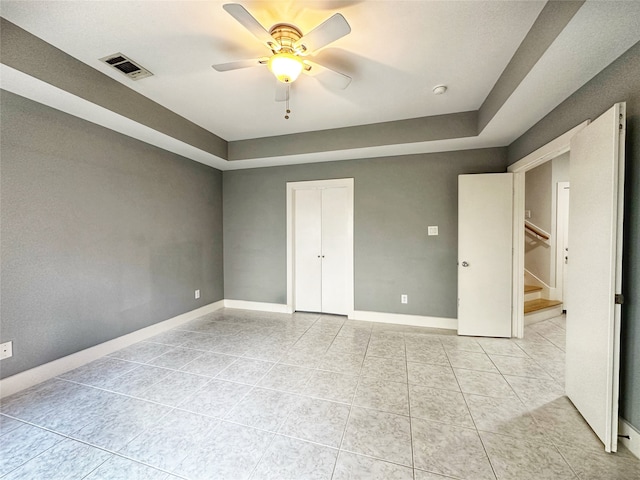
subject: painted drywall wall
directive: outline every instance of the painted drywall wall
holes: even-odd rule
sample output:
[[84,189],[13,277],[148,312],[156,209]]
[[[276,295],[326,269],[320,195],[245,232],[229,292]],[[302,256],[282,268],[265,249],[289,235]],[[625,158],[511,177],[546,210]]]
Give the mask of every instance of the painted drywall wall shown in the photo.
[[[13,340],[14,357],[2,361],[1,374],[3,378],[183,313],[223,298],[222,269],[222,176],[220,171],[186,159],[7,92],[2,91],[0,98],[3,119],[1,129],[1,310],[0,338],[2,342]],[[194,289],[201,289],[201,299],[194,300]]]
[[[286,183],[292,181],[315,180],[337,178],[354,178],[354,243],[355,309],[359,310],[453,318],[457,317],[457,175],[465,173],[504,172],[506,167],[506,150],[500,148],[441,153],[231,171],[223,172],[223,194],[225,262],[225,296],[229,299],[286,304]],[[428,225],[438,225],[439,236],[427,236]],[[400,303],[400,294],[408,294],[409,303],[405,305]]]
[[[547,162],[525,173],[525,211],[530,212],[530,217],[526,220],[551,235],[552,229],[551,207],[552,197],[552,162]],[[525,269],[546,285],[551,287],[551,253],[550,242],[552,238],[545,240],[527,232],[525,236]]]
[[620,396],[620,414],[640,430],[640,203],[640,43],[637,43],[609,66],[572,95],[508,147],[509,163],[513,163],[586,119],[594,119],[607,110],[615,103],[625,101],[627,105],[625,205],[623,267],[623,288],[625,303],[622,307]]

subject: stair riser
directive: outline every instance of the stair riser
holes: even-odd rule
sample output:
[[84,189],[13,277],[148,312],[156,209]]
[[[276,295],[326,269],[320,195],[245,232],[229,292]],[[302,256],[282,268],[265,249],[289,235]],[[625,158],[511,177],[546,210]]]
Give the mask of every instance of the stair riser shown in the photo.
[[542,292],[540,291],[536,291],[534,292],[529,292],[524,294],[524,302],[537,299],[542,298],[541,295]]
[[556,317],[562,314],[563,308],[562,304],[552,307],[535,311],[524,315],[524,322],[526,326],[546,320]]

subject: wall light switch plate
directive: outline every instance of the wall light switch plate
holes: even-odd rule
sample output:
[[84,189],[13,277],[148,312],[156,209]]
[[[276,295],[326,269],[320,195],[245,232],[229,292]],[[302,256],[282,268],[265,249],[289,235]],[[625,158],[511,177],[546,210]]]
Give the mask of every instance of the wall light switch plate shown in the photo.
[[0,360],[3,359],[9,358],[13,356],[12,349],[12,341],[11,341],[0,344]]
[[438,226],[428,226],[428,235],[431,236],[437,236],[438,234]]

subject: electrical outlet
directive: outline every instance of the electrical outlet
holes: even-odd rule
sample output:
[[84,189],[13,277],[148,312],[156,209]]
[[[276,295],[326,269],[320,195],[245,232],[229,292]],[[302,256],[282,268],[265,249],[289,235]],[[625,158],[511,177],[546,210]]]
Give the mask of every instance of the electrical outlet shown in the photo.
[[404,294],[402,294],[401,297],[401,303],[404,304],[408,304],[408,295]]
[[198,289],[196,290],[195,291],[195,295],[194,293],[195,299],[199,299],[200,297],[200,290]]
[[438,234],[438,226],[428,226],[428,235],[431,236],[437,236]]
[[12,349],[12,341],[11,341],[0,344],[0,360],[3,359],[9,358],[13,356]]

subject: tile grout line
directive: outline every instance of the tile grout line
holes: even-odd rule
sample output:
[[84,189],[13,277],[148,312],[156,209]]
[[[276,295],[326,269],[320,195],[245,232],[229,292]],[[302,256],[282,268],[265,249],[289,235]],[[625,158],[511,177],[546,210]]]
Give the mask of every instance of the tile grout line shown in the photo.
[[[278,431],[286,422],[290,415],[291,415],[292,411],[290,411],[278,427],[276,427],[276,431],[273,434],[267,446],[260,457],[257,461],[249,474],[247,478],[251,479],[262,461],[270,450],[276,439],[278,435]],[[310,325],[310,327],[304,332],[306,333],[317,320]],[[279,363],[275,363],[269,371],[275,367]],[[305,385],[311,377],[310,375],[309,378],[305,381]],[[235,406],[230,409],[228,413],[230,413]],[[252,392],[257,387],[253,387]],[[337,455],[336,458],[337,461]]]
[[[357,377],[357,381],[356,386],[351,397],[351,401],[349,407],[349,411],[345,425],[342,434],[339,446],[338,447],[338,451],[330,479],[334,477],[336,468],[340,457],[340,453],[347,450],[343,450],[343,446],[346,435],[353,410],[354,406],[355,399],[362,377],[362,365],[361,368],[360,373]],[[363,358],[363,365],[364,363],[364,358],[366,358],[366,353],[368,350],[371,340],[371,333],[369,337]]]
[[[490,457],[479,430],[478,430],[476,422],[472,414],[463,390],[458,378],[455,374],[455,370],[452,365],[452,371],[453,369],[455,379],[458,384],[464,402],[472,422],[474,426],[474,429],[482,447],[493,474],[497,480],[498,476],[492,461]],[[449,356],[445,348],[445,353],[447,353],[447,357]],[[485,349],[479,344],[481,349]]]
[[[168,474],[173,474],[173,473],[158,467],[150,465],[125,455],[117,451],[109,449],[76,437],[72,434],[64,434],[43,426],[2,413],[7,417],[12,418],[25,424],[33,427],[59,436],[63,438],[50,447],[44,450],[35,456],[30,458],[10,471],[5,473],[3,477],[7,475],[44,454],[60,444],[66,440],[79,443],[87,446],[93,448],[103,451],[108,454],[126,459],[131,461]],[[104,462],[100,463],[91,473],[111,459],[107,458]],[[133,438],[136,438],[140,435],[137,435]]]
[[406,344],[406,340],[403,336],[404,355],[406,376],[407,400],[408,405],[409,427],[409,434],[411,453],[411,461],[412,475],[415,480],[416,461],[415,460],[414,438],[413,431],[413,417],[411,413],[411,407],[412,403],[411,398],[411,391],[408,378],[409,372]]

